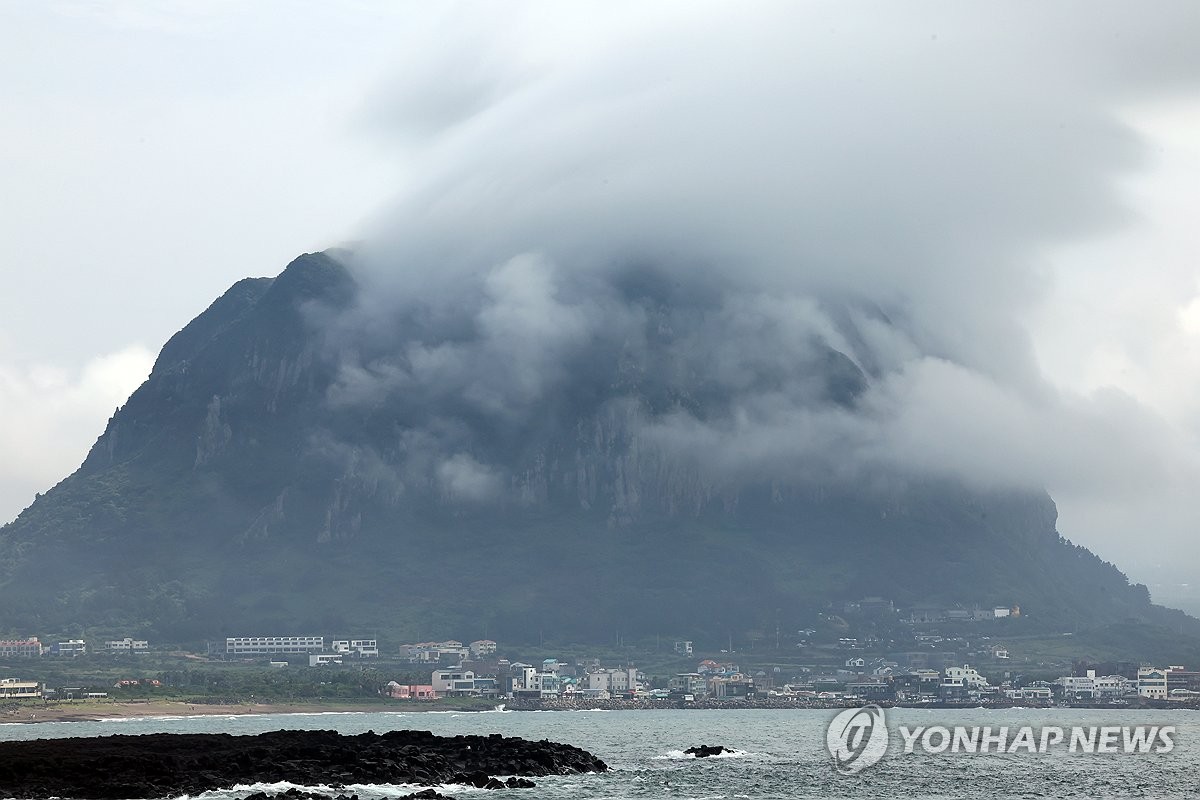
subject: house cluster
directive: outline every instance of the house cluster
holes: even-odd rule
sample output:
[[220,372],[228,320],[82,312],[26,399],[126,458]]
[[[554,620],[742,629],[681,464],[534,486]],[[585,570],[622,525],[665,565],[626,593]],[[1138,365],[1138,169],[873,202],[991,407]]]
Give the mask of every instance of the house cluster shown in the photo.
[[[325,636],[267,636],[227,637],[224,646],[225,657],[240,658],[260,656],[307,655],[309,666],[320,666],[344,663],[344,659],[356,659],[371,658],[380,656],[377,639],[330,639],[327,648]],[[285,666],[289,663],[285,660],[271,660],[272,666]]]
[[[670,679],[665,693],[661,690],[650,691],[648,696],[672,699],[693,700],[706,697],[715,699],[754,698],[759,688],[756,684],[755,676],[745,673],[734,663],[724,663],[706,659],[699,663],[695,672],[677,674]],[[765,678],[765,673],[761,673],[758,677]]]
[[1111,702],[1120,704],[1139,699],[1184,701],[1200,698],[1200,673],[1177,666],[1164,668],[1145,666],[1128,675],[1115,674],[1098,675],[1095,669],[1084,670],[1080,675],[1064,676],[1052,681],[1004,681],[995,685],[971,665],[949,666],[942,669],[899,669],[895,663],[880,659],[851,658],[846,661],[847,668],[808,677],[804,680],[791,682],[768,692],[769,696],[835,700],[887,701],[902,703],[961,702],[985,702],[1049,704],[1055,702]]
[[429,685],[403,685],[394,681],[385,686],[383,694],[398,699],[434,699],[446,697],[472,697],[520,700],[571,700],[658,699],[691,700],[704,697],[717,698],[754,698],[763,673],[755,677],[741,671],[736,664],[707,660],[700,662],[695,672],[681,673],[670,678],[666,686],[652,687],[643,673],[633,666],[603,666],[598,659],[570,664],[551,657],[535,664],[503,659],[489,659],[483,654],[451,666],[432,670]]
[[[229,658],[275,657],[269,663],[276,667],[286,667],[290,662],[283,657],[302,656],[307,658],[309,666],[337,665],[352,661],[379,657],[381,652],[378,639],[372,638],[329,638],[318,635],[228,636],[223,643],[210,644],[210,652]],[[466,644],[456,640],[399,645],[399,657],[415,664],[459,664],[467,660],[487,658],[496,654],[497,642],[483,638]]]
[[[40,657],[46,655],[72,657],[88,654],[88,645],[84,639],[71,639],[49,643],[42,643],[38,637],[28,637],[23,639],[0,640],[0,658]],[[118,653],[138,653],[150,651],[149,641],[126,637],[119,640],[103,641],[98,648],[103,652]]]
[[1153,666],[1143,666],[1127,675],[1120,674],[1098,675],[1095,669],[1082,670],[1084,674],[1060,677],[1046,686],[1051,692],[1054,698],[1066,702],[1076,701],[1093,702],[1126,702],[1133,699],[1188,701],[1200,697],[1200,671],[1189,670],[1182,666],[1174,665],[1165,668]]
[[[485,641],[463,648],[467,654],[459,663],[432,670],[429,685],[403,685],[392,680],[383,690],[384,695],[398,699],[436,699],[446,697],[474,697],[500,699],[548,699],[571,698],[608,699],[615,697],[631,697],[644,690],[645,678],[635,667],[605,668],[597,661],[569,664],[550,658],[536,664],[489,658],[494,655],[494,642]],[[440,646],[449,645],[453,648],[458,643],[436,643]],[[423,660],[414,656],[415,664]]]
[[830,607],[834,613],[850,617],[861,617],[869,619],[880,619],[897,618],[903,622],[911,624],[929,624],[961,622],[981,622],[1022,616],[1018,605],[1005,606],[1001,605],[959,604],[948,605],[930,604],[918,604],[906,609],[897,609],[890,599],[873,596],[854,601],[831,602]]
[[1021,614],[1020,606],[991,606],[983,607],[976,605],[968,607],[957,605],[948,607],[935,605],[917,605],[912,608],[902,621],[912,624],[930,624],[964,622],[982,622],[1008,618],[1019,618]]
[[497,643],[489,639],[482,639],[466,644],[456,640],[450,640],[439,642],[425,642],[413,644],[401,644],[399,655],[413,663],[460,663],[467,659],[480,659],[495,654],[497,650]]
[[[1145,666],[1139,668],[1136,677],[1136,686],[1138,696],[1150,699],[1167,700],[1190,700],[1200,697],[1200,671],[1189,670],[1182,666],[1174,665],[1164,668]],[[1081,696],[1086,697],[1087,685],[1080,685]]]
[[791,682],[769,692],[771,696],[821,700],[854,699],[869,702],[891,701],[902,703],[915,703],[996,699],[1022,699],[1033,702],[1050,701],[1050,692],[1039,687],[1017,687],[1008,681],[995,687],[976,669],[968,665],[948,666],[941,669],[917,668],[901,669],[896,662],[879,659],[867,661],[860,657],[846,660],[846,668],[809,676],[805,680]]

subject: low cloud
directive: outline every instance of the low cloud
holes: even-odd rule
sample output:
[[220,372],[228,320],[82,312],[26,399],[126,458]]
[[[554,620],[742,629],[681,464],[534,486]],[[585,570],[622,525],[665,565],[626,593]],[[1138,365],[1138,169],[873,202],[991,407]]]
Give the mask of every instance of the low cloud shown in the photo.
[[[1148,163],[1147,142],[1124,121],[1124,108],[1200,90],[1200,61],[1188,35],[1200,25],[1195,4],[1169,3],[1150,16],[1128,4],[1029,6],[1011,9],[941,4],[866,9],[785,3],[760,6],[753,15],[723,5],[638,19],[628,10],[611,12],[598,33],[584,13],[548,6],[513,21],[512,36],[498,40],[447,28],[437,56],[375,93],[368,119],[406,155],[406,189],[369,227],[353,267],[365,291],[355,314],[338,322],[340,377],[329,398],[332,408],[395,408],[428,458],[420,473],[461,497],[487,496],[501,484],[506,457],[531,429],[585,416],[637,395],[645,440],[719,482],[775,477],[856,479],[874,470],[958,480],[979,488],[1049,489],[1070,496],[1135,497],[1194,468],[1170,422],[1123,389],[1062,387],[1043,373],[1028,320],[1051,291],[1041,260],[1051,248],[1127,224],[1134,217],[1117,183]],[[433,66],[440,91],[429,93]]]
[[93,358],[76,371],[52,365],[29,365],[0,361],[0,452],[16,454],[20,457],[0,460],[0,520],[9,521],[32,502],[36,493],[43,491],[77,468],[87,454],[79,443],[94,441],[110,416],[149,375],[154,359],[153,353],[138,344],[114,353]]

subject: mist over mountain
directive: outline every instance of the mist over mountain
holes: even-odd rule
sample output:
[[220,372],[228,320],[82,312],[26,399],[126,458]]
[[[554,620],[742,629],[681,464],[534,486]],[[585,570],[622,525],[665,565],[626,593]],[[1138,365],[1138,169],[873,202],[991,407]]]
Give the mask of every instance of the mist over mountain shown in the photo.
[[80,468],[0,531],[0,607],[12,626],[107,626],[171,637],[359,626],[406,635],[608,636],[613,631],[721,636],[871,594],[901,603],[1016,604],[1049,627],[1129,619],[1194,624],[1150,604],[1145,588],[1058,535],[1051,491],[1111,499],[1166,485],[1191,458],[1163,419],[1115,388],[1081,396],[1059,389],[1041,367],[1025,321],[1046,293],[1045,248],[1121,226],[1131,215],[1117,184],[1149,156],[1121,115],[1125,107],[1196,87],[1196,5],[1177,2],[1159,15],[1119,4],[1038,6],[1035,25],[1017,25],[998,9],[932,5],[866,14],[833,6],[766,5],[754,16],[724,6],[684,15],[648,11],[636,26],[538,13],[512,20],[511,35],[492,37],[488,14],[447,31],[436,58],[420,48],[370,98],[359,121],[404,163],[397,195],[346,248],[301,256],[276,277],[242,280],[166,343],[148,379],[115,414]]
[[303,255],[276,278],[241,280],[165,345],[149,379],[114,416],[79,471],[45,494],[0,534],[5,569],[0,591],[9,625],[135,629],[168,638],[215,636],[239,631],[364,626],[405,636],[455,633],[581,638],[660,633],[717,637],[808,615],[830,603],[880,593],[900,603],[1018,604],[1043,626],[1184,618],[1157,608],[1116,569],[1057,536],[1054,505],[1043,492],[979,487],[906,468],[860,447],[887,359],[871,341],[894,341],[900,328],[880,309],[843,302],[743,296],[718,285],[686,284],[655,268],[630,266],[577,282],[533,256],[510,260],[466,293],[475,299],[439,309],[415,304],[381,326],[362,327],[365,293],[342,253]]

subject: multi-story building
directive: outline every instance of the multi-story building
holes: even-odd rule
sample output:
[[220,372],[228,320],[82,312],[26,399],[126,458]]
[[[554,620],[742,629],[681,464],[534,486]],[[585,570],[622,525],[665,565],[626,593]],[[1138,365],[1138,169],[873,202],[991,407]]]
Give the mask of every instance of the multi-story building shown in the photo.
[[1167,670],[1154,667],[1139,667],[1137,675],[1137,692],[1139,696],[1152,699],[1167,699],[1168,685]]
[[514,698],[522,698],[533,699],[558,697],[562,691],[563,685],[562,679],[553,672],[538,669],[530,665],[520,664],[513,664],[510,670],[511,678],[511,688],[509,692]]
[[707,692],[707,681],[705,676],[697,672],[698,673],[680,673],[669,680],[669,688],[673,691],[695,696],[704,696]]
[[497,642],[487,639],[472,641],[469,646],[469,650],[472,657],[478,659],[490,655],[495,654],[497,650]]
[[540,692],[543,698],[551,697],[558,697],[562,690],[562,680],[557,674],[544,672],[537,675],[534,688]]
[[145,652],[149,650],[148,641],[142,640],[135,640],[129,637],[119,640],[114,640],[105,642],[105,649],[117,652]]
[[637,677],[637,669],[633,667],[619,669],[604,669],[589,671],[584,677],[582,688],[591,692],[607,691],[612,695],[618,695],[636,691],[638,686]]
[[1191,696],[1200,690],[1200,672],[1187,670],[1184,666],[1168,666],[1167,673],[1167,682],[1168,696]]
[[320,653],[324,651],[324,636],[262,636],[260,637],[227,637],[226,642],[226,654],[235,656],[248,655]]
[[0,640],[0,657],[6,658],[17,657],[30,657],[41,656],[45,650],[36,636],[21,640]]
[[1132,693],[1131,681],[1123,676],[1117,675],[1097,676],[1095,670],[1087,670],[1085,676],[1064,676],[1054,682],[1059,688],[1062,696],[1067,699],[1085,699],[1108,700],[1119,698]]
[[909,700],[921,698],[932,698],[938,695],[941,682],[941,673],[935,670],[925,669],[919,669],[898,673],[892,677],[893,688],[898,700]]
[[0,679],[0,698],[10,699],[23,698],[40,698],[42,694],[41,683],[30,681],[23,681],[13,678]]
[[475,675],[472,670],[452,669],[435,670],[432,674],[431,683],[435,692],[441,696],[463,696],[472,695],[476,693],[475,680]]
[[1052,698],[1052,686],[1046,682],[1038,681],[1022,687],[1005,690],[1004,694],[1008,699],[1026,702],[1048,703]]
[[69,656],[73,657],[78,656],[85,655],[87,651],[87,647],[84,640],[72,639],[64,642],[58,642],[51,646],[51,651],[54,655],[63,656]]
[[710,696],[717,699],[736,698],[750,698],[755,696],[755,685],[752,678],[739,674],[727,677],[715,677],[708,679],[706,687]]
[[459,663],[470,656],[470,649],[454,639],[441,642],[429,642],[400,645],[400,655],[412,662],[421,663],[434,663],[445,662],[453,664]]
[[1088,674],[1084,676],[1062,676],[1054,682],[1060,689],[1062,696],[1066,699],[1095,699],[1095,685],[1096,679],[1094,670],[1088,670]]
[[379,653],[377,640],[373,639],[360,639],[358,640],[351,639],[347,640],[333,640],[331,644],[331,650],[336,653],[347,654],[354,654],[360,657],[377,657]]
[[333,653],[310,653],[308,657],[310,667],[334,665],[339,665],[343,663],[343,654],[338,651]]
[[[1094,677],[1094,699],[1117,699],[1133,693],[1132,682],[1124,676],[1120,675],[1109,675]],[[1089,671],[1090,675],[1095,671]]]
[[947,667],[944,671],[944,679],[943,684],[959,685],[975,689],[983,688],[988,686],[988,680],[976,670],[968,665],[960,667]]

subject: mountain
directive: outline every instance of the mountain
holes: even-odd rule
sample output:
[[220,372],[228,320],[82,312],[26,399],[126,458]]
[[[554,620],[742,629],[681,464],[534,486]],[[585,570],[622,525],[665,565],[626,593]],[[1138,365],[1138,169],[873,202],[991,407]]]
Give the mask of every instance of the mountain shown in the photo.
[[[1145,587],[1131,584],[1117,568],[1058,536],[1054,503],[1044,492],[986,491],[949,481],[871,470],[838,474],[834,461],[810,454],[791,464],[734,459],[729,444],[679,436],[700,426],[735,424],[747,407],[745,388],[847,418],[877,373],[850,314],[840,315],[842,349],[812,336],[780,362],[757,340],[723,361],[726,344],[745,324],[721,322],[719,297],[634,268],[615,277],[595,326],[527,294],[528,282],[489,283],[479,313],[465,320],[415,303],[366,314],[371,299],[335,253],[298,257],[278,277],[241,280],[166,343],[147,381],[118,409],[80,467],[0,530],[0,626],[15,630],[112,630],[176,641],[258,632],[374,631],[406,638],[471,637],[610,639],[613,633],[718,638],[800,620],[831,603],[879,595],[898,604],[1019,605],[1027,617],[1049,628],[1133,621],[1194,628],[1195,620],[1152,605]],[[516,306],[490,302],[506,290],[517,295]]]

